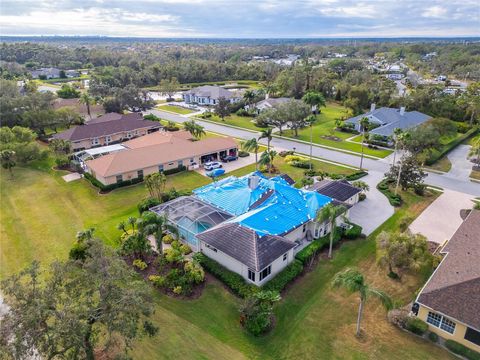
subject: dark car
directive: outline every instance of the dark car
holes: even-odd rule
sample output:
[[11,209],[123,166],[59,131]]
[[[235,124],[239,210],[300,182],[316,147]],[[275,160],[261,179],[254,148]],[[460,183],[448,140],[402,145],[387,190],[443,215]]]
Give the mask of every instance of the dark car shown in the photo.
[[228,162],[237,160],[238,158],[237,156],[229,155],[230,156],[226,156],[222,158],[223,163],[224,162]]

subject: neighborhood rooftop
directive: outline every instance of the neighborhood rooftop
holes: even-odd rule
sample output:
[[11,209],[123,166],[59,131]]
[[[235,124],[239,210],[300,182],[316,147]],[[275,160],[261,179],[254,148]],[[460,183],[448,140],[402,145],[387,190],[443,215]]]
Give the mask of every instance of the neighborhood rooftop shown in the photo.
[[208,97],[212,99],[219,100],[217,99],[222,98],[228,99],[234,97],[234,93],[224,88],[219,86],[206,85],[204,86],[196,87],[184,93],[186,94],[190,94],[194,95],[198,97]]
[[337,200],[343,202],[349,199],[353,196],[361,192],[360,189],[352,185],[345,180],[335,181],[327,180],[323,180],[313,184],[313,185],[309,187],[309,190],[315,191],[319,193]]
[[480,332],[480,210],[472,210],[468,216],[450,240],[442,250],[446,255],[417,298],[417,302],[449,317],[456,319]]

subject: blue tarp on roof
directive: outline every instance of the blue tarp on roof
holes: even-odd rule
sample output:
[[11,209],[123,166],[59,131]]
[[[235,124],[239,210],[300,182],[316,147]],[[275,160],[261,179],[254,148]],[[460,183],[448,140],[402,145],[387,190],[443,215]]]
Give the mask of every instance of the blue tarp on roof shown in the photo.
[[[294,229],[315,217],[318,210],[333,200],[329,197],[310,191],[299,190],[291,186],[281,177],[267,179],[261,173],[257,172],[240,178],[230,177],[213,184],[209,184],[194,191],[195,195],[202,200],[237,216],[236,218],[229,221],[238,223],[254,230],[260,237],[267,234],[274,235],[281,235]],[[249,177],[256,174],[259,178],[258,186],[252,190],[249,186],[249,178]],[[268,197],[264,197],[261,203],[251,210],[251,206],[259,200],[267,191],[271,193]]]

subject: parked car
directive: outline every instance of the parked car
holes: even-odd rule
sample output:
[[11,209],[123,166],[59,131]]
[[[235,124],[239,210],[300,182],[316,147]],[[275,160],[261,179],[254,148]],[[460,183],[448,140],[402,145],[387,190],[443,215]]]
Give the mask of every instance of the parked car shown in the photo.
[[229,155],[230,156],[226,156],[222,158],[222,161],[226,163],[227,162],[234,161],[238,159],[238,157],[237,156]]
[[216,162],[208,162],[204,164],[204,166],[205,170],[209,171],[220,168],[224,167],[220,164],[222,163],[214,161]]
[[219,169],[216,169],[206,173],[207,176],[213,178],[215,178],[224,174],[225,174],[225,170],[223,169],[217,168]]

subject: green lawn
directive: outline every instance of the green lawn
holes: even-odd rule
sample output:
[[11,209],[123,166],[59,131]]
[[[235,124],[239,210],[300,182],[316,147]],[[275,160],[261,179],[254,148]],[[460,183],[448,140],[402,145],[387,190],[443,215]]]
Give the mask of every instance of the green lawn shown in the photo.
[[[321,114],[317,115],[317,120],[313,127],[313,142],[317,144],[333,147],[339,149],[361,153],[361,145],[345,141],[348,138],[354,136],[354,134],[338,131],[330,132],[335,126],[335,121],[344,116],[345,108],[337,103],[329,102],[326,108],[321,108]],[[376,150],[365,147],[364,152],[365,154],[383,158],[392,153],[392,151],[380,149]],[[310,128],[305,128],[298,131],[298,135],[297,139],[309,142],[310,140]],[[287,130],[283,132],[283,136],[295,138],[293,130]],[[325,138],[325,136],[329,137],[333,135],[339,139],[336,140]]]
[[239,116],[235,114],[228,115],[223,121],[218,115],[212,114],[212,116],[208,118],[199,120],[204,120],[216,122],[223,124],[235,126],[247,129],[256,131],[261,132],[264,128],[257,127],[252,121],[255,119],[251,117]]
[[157,108],[160,110],[163,110],[172,112],[180,114],[189,114],[195,112],[195,111],[178,106],[170,105],[163,105]]
[[[274,331],[263,337],[255,338],[243,332],[238,321],[238,309],[240,301],[215,280],[208,283],[201,297],[194,300],[181,300],[158,294],[155,299],[156,304],[153,320],[161,330],[155,338],[142,338],[135,343],[131,354],[136,359],[330,359],[454,359],[448,353],[423,340],[399,330],[387,323],[384,309],[375,301],[371,301],[366,309],[363,325],[367,335],[362,341],[355,338],[354,331],[358,301],[356,295],[348,296],[344,292],[332,290],[329,285],[333,275],[347,266],[359,266],[372,284],[389,292],[396,300],[406,303],[413,298],[423,279],[406,275],[401,284],[388,278],[385,271],[378,268],[375,261],[375,234],[367,239],[347,242],[334,252],[334,260],[323,261],[289,288],[276,309],[277,322]],[[119,234],[116,228],[118,222],[128,216],[137,215],[136,204],[147,194],[143,184],[117,190],[102,196],[84,180],[66,183],[61,179],[61,173],[49,169],[52,164],[42,163],[35,167],[15,168],[15,180],[10,180],[5,172],[0,175],[1,195],[0,229],[1,271],[2,276],[18,271],[33,259],[39,259],[45,264],[57,258],[65,258],[78,230],[93,226],[97,228],[97,234],[109,244],[114,244]],[[381,228],[391,230],[396,229],[402,218],[418,215],[435,197],[421,198],[412,194],[402,194],[405,203]],[[184,173],[168,176],[168,186],[174,186],[178,189],[190,189],[206,184],[210,180],[194,173]],[[289,172],[290,176],[297,177],[298,173]]]
[[439,171],[446,172],[450,171],[452,165],[450,161],[447,156],[444,156],[430,166],[426,166],[425,168],[427,169],[431,169]]

